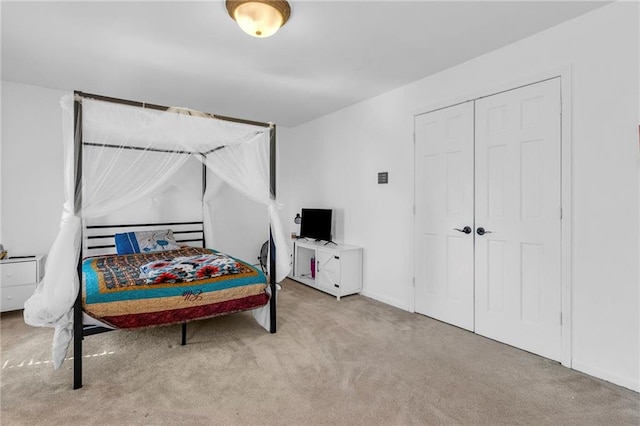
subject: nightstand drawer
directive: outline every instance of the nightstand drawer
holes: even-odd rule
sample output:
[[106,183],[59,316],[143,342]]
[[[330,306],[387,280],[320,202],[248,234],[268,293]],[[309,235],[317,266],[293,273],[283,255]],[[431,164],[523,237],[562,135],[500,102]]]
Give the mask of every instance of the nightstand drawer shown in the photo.
[[1,297],[0,306],[2,312],[14,310],[23,309],[25,301],[35,292],[36,284],[31,285],[24,285],[9,287],[2,287],[0,290],[0,299]]
[[34,259],[34,261],[0,264],[0,283],[2,287],[27,284],[37,284],[37,265]]

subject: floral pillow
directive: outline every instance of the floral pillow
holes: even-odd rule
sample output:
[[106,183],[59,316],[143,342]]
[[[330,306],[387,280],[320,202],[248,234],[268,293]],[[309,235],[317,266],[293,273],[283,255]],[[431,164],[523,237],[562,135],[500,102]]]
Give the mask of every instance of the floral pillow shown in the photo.
[[236,260],[228,256],[221,253],[216,253],[160,260],[150,262],[140,267],[141,274],[141,278],[146,280],[147,284],[173,283],[194,281],[231,274],[236,274],[241,272],[240,266]]
[[158,230],[134,232],[115,234],[116,252],[120,255],[126,254],[159,252],[179,249],[180,247],[176,241],[172,230],[167,229],[163,230]]

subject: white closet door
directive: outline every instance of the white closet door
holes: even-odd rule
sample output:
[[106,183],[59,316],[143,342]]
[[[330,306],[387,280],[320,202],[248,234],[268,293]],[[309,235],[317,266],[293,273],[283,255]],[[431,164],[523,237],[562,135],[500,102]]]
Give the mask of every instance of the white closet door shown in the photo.
[[[462,104],[418,116],[415,120],[416,201],[415,232],[415,311],[472,331],[474,324],[473,280],[473,161],[473,101]],[[454,229],[463,229],[469,227],[467,234]]]
[[[477,333],[555,360],[561,360],[561,201],[560,80],[558,78],[476,100],[476,141],[475,148],[476,186],[475,191],[476,207],[475,262],[476,278],[475,329]],[[480,227],[491,232],[479,236]]]

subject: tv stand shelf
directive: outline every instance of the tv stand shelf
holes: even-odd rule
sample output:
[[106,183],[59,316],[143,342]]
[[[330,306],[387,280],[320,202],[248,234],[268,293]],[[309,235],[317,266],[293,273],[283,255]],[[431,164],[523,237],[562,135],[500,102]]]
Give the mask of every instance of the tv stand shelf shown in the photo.
[[[362,292],[362,263],[363,249],[359,247],[323,241],[311,241],[303,239],[294,241],[294,255],[292,279],[337,297],[338,301],[343,296]],[[315,259],[313,272],[311,259]]]

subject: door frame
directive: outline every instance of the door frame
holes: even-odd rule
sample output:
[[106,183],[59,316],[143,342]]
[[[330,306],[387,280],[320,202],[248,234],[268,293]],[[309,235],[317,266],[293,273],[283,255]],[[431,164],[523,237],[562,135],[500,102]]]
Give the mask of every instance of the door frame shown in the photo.
[[[416,174],[415,161],[415,121],[417,116],[460,104],[465,102],[472,101],[541,82],[549,79],[560,78],[561,126],[560,132],[561,148],[561,212],[561,278],[561,365],[572,368],[572,308],[573,304],[572,293],[573,280],[572,249],[572,90],[572,68],[570,64],[563,67],[541,72],[501,84],[479,89],[478,91],[439,102],[412,111],[412,131],[414,148],[413,175],[413,239],[412,252],[415,259],[415,231],[416,227],[415,206],[416,202],[415,185]],[[415,262],[414,264],[412,289],[409,293],[409,306],[411,312],[415,312]]]

